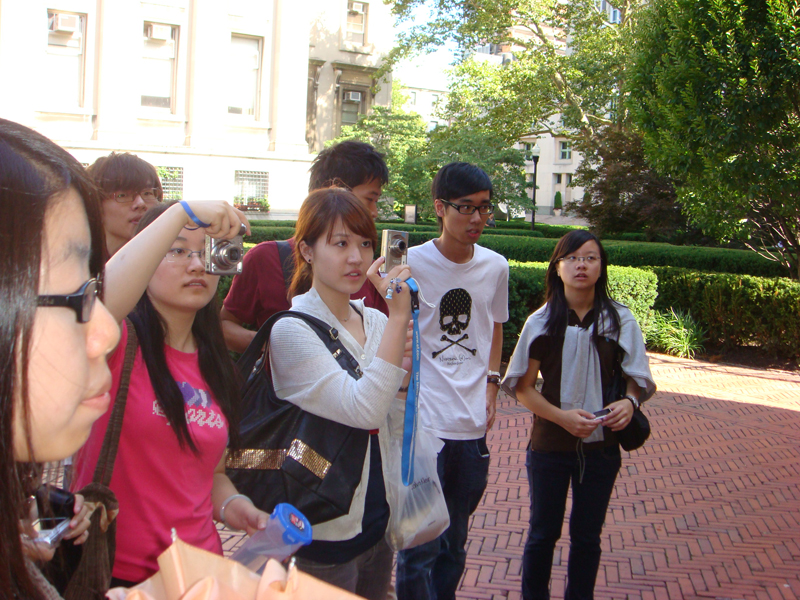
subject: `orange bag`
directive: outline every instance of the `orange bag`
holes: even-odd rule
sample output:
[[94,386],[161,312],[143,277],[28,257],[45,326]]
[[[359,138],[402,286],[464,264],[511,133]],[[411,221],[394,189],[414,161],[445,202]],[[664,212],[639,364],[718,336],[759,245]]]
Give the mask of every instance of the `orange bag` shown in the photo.
[[301,572],[292,563],[288,570],[275,560],[269,560],[261,577],[238,563],[181,541],[173,534],[173,544],[158,557],[159,570],[155,575],[133,588],[115,588],[108,591],[107,596],[110,600],[356,600],[360,597]]

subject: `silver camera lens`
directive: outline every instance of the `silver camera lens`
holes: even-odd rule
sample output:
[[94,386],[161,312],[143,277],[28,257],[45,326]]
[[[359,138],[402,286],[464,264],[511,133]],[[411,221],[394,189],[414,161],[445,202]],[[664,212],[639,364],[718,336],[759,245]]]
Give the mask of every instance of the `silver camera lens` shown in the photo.
[[401,238],[396,238],[391,241],[390,247],[390,251],[394,254],[402,255],[406,252],[407,246],[406,242]]
[[235,245],[228,243],[218,243],[214,250],[214,262],[220,267],[227,269],[236,265],[241,259],[241,250]]

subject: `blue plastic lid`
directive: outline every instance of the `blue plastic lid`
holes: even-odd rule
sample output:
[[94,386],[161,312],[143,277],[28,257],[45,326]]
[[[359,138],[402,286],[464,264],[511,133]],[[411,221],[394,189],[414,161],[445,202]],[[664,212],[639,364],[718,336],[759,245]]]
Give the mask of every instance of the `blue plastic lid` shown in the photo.
[[288,545],[300,544],[305,545],[309,544],[312,540],[312,526],[303,514],[293,506],[287,503],[281,503],[276,505],[270,518],[277,519],[284,530],[282,538],[284,543]]

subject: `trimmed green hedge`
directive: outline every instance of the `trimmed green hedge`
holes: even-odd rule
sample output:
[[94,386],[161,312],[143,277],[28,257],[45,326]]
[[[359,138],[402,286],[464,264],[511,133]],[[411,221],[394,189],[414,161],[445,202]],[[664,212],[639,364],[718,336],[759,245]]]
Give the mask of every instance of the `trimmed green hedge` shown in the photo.
[[709,341],[713,344],[725,347],[755,345],[784,357],[800,357],[800,283],[782,278],[765,278],[733,274],[696,272],[691,270],[668,267],[653,267],[652,271],[658,278],[658,295],[655,308],[661,310],[672,308],[688,311],[707,329]]
[[643,243],[608,240],[603,242],[611,264],[631,266],[666,266],[679,267],[702,271],[725,273],[737,273],[763,277],[787,276],[786,270],[777,263],[768,260],[751,251],[693,246],[678,246],[662,243]]
[[[763,277],[785,276],[785,270],[777,263],[769,261],[751,251],[691,246],[676,246],[660,243],[647,243],[606,240],[604,244],[611,265],[636,267],[655,266],[668,266],[686,268],[701,271],[742,274]],[[556,239],[535,237],[539,232],[527,232],[522,235],[513,235],[514,229],[500,231],[487,229],[481,237],[480,244],[503,255],[508,259],[523,262],[548,261],[557,243]],[[410,246],[418,245],[439,236],[438,227],[427,225],[414,225],[399,223],[380,223],[379,228],[396,228],[410,232]],[[293,235],[293,228],[255,225],[252,229],[253,234],[246,241],[255,243],[267,240],[286,239]]]
[[[504,327],[503,359],[508,360],[515,346],[523,325],[528,316],[544,303],[545,279],[548,262],[532,262],[522,263],[511,260],[509,278],[509,320]],[[647,331],[653,312],[653,306],[657,292],[657,277],[653,272],[629,267],[621,267],[610,265],[608,269],[609,277],[609,293],[612,298],[625,305],[632,311],[643,330]]]

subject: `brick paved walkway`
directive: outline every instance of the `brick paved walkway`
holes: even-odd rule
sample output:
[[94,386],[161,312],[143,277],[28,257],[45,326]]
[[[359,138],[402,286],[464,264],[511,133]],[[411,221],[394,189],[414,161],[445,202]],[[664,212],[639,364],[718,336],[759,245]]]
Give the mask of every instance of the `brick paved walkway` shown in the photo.
[[[625,456],[610,507],[603,538],[603,554],[596,592],[598,600],[647,600],[709,598],[723,600],[800,599],[800,375],[774,371],[760,371],[651,355],[651,365],[660,391],[645,407],[653,427],[653,435],[644,448]],[[471,523],[467,570],[461,584],[459,599],[520,599],[520,561],[526,533],[529,507],[524,455],[531,416],[507,398],[500,403],[497,422],[489,437],[492,459],[489,488]],[[552,598],[563,598],[568,548],[565,523],[564,537],[557,546],[553,569]],[[227,550],[240,540],[238,536],[223,536]]]

